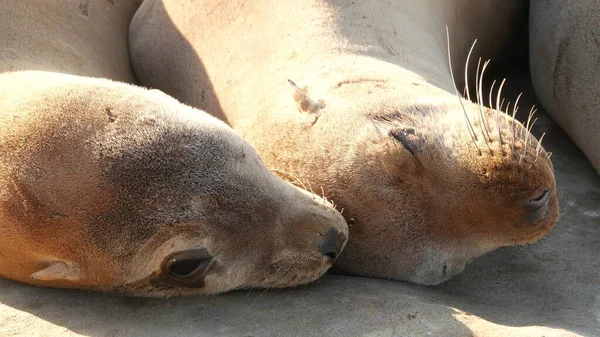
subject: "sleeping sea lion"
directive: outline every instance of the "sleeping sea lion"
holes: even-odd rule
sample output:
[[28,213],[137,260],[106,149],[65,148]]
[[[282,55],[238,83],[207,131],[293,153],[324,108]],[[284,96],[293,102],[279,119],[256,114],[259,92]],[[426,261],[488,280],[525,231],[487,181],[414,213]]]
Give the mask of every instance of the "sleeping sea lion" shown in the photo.
[[242,287],[283,287],[307,283],[325,272],[346,242],[347,226],[342,216],[324,199],[286,183],[269,171],[254,149],[228,126],[203,112],[182,104],[163,93],[109,80],[134,82],[127,51],[127,28],[139,1],[82,0],[78,1],[4,1],[0,3],[0,122],[0,276],[36,285],[118,292],[143,296],[161,296],[216,293]]
[[[553,169],[548,154],[527,127],[503,112],[499,91],[483,93],[481,79],[488,64],[473,62],[477,55],[493,58],[510,35],[525,4],[517,0],[475,1],[353,1],[349,0],[243,1],[206,0],[193,2],[146,0],[136,13],[130,27],[129,45],[134,71],[142,84],[162,90],[186,103],[211,111],[217,102],[231,126],[255,146],[270,168],[287,172],[281,176],[302,181],[335,202],[350,224],[350,241],[334,267],[337,271],[349,274],[405,280],[422,284],[437,284],[461,272],[469,261],[498,247],[525,244],[543,238],[555,225],[559,213]],[[462,100],[458,91],[475,72],[475,94]],[[471,55],[470,49],[476,37],[479,43]],[[448,48],[454,62],[449,66]],[[449,26],[450,43],[444,26]],[[211,93],[217,100],[205,99]]]
[[215,293],[243,287],[284,287],[307,283],[321,276],[331,265],[347,239],[347,226],[342,216],[327,202],[282,180],[269,171],[254,149],[227,125],[203,112],[184,105],[162,93],[108,80],[36,71],[2,73],[0,80],[0,276],[35,285],[117,292],[143,296],[162,296]]

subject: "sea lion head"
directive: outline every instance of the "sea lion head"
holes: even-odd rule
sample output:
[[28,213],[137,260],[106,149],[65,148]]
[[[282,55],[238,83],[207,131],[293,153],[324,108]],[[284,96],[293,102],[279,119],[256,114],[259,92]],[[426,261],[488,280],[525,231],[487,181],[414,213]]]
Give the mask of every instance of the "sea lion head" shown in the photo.
[[344,273],[399,279],[421,284],[438,284],[461,272],[466,264],[482,254],[503,246],[522,245],[540,240],[552,229],[558,218],[558,205],[553,168],[548,154],[529,130],[532,125],[523,125],[510,115],[501,111],[499,97],[489,98],[494,109],[457,97],[423,82],[410,84],[383,77],[361,77],[331,85],[321,99],[311,97],[308,89],[300,88],[291,82],[299,112],[315,120],[305,122],[314,134],[331,139],[336,156],[329,169],[335,176],[326,187],[329,195],[343,211],[350,225],[351,240],[333,270]]
[[[7,191],[3,190],[0,217],[2,237],[11,237],[0,250],[0,256],[13,256],[1,261],[1,275],[37,285],[110,291],[142,296],[166,296],[192,294],[212,294],[245,287],[268,288],[294,286],[315,280],[328,269],[344,246],[348,235],[344,218],[324,199],[287,183],[270,172],[254,149],[228,126],[203,112],[186,106],[163,94],[109,81],[52,74],[35,73],[30,76],[18,75],[4,78],[16,92],[22,88],[31,95],[5,107],[5,114],[20,114],[0,136],[0,149],[9,149],[3,162],[10,170],[0,172],[4,186],[13,186]],[[29,79],[40,83],[38,92],[30,92]]]
[[[122,176],[120,165],[112,169],[128,191],[132,188],[135,194],[144,196],[142,213],[149,209],[152,222],[165,223],[151,236],[143,239],[132,258],[126,262],[129,267],[128,282],[120,290],[140,292],[146,295],[214,293],[243,288],[280,288],[308,283],[320,277],[333,263],[347,240],[347,227],[342,216],[324,199],[283,181],[268,170],[254,149],[240,137],[229,130],[219,130],[218,136],[182,139],[172,134],[179,132],[173,129],[164,136],[179,138],[177,148],[164,165],[170,167],[154,179],[149,179],[153,171],[142,175],[138,182],[134,176]],[[127,162],[132,167],[149,167],[149,162]],[[141,194],[135,190],[144,185],[144,190]],[[163,146],[172,147],[168,140]],[[201,147],[210,149],[201,153]],[[147,180],[157,183],[153,187]],[[153,144],[159,150],[161,145]]]
[[[351,178],[339,176],[344,183],[332,187],[335,202],[345,209],[344,215],[351,219],[351,243],[336,264],[336,270],[344,272],[359,270],[361,275],[383,276],[427,285],[438,284],[461,272],[467,263],[479,256],[502,246],[520,245],[535,242],[545,236],[555,225],[559,212],[553,168],[548,154],[527,128],[508,114],[463,99],[446,100],[423,97],[413,99],[412,103],[395,98],[391,89],[387,98],[366,99],[357,105],[366,117],[360,122],[363,126],[358,131],[337,171],[352,174]],[[380,89],[383,97],[386,90]]]

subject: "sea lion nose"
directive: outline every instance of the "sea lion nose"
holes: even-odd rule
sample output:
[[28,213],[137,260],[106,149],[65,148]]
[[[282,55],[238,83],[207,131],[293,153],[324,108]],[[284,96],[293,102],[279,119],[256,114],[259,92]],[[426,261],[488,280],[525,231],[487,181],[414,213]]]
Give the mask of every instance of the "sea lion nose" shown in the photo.
[[524,208],[526,218],[529,223],[533,225],[541,221],[544,217],[548,208],[549,203],[551,194],[548,190],[544,190],[540,196],[534,199],[527,200],[523,205],[523,210]]
[[326,238],[321,246],[321,253],[329,258],[333,261],[339,254],[341,249],[340,234],[336,229],[330,228],[327,233],[327,237]]

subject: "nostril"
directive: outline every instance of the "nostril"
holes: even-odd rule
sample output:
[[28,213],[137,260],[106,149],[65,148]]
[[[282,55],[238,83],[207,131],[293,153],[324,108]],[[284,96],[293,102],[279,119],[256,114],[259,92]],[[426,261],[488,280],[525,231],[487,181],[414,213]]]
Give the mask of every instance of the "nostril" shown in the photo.
[[540,195],[533,199],[528,200],[524,203],[523,207],[527,220],[531,224],[535,224],[542,220],[544,217],[548,207],[550,199],[550,194],[549,190],[544,190]]
[[326,256],[330,258],[332,261],[336,259],[340,251],[339,239],[338,238],[339,234],[336,229],[331,228],[327,233],[327,237],[321,246],[321,253]]
[[337,256],[338,255],[334,252],[327,252],[325,253],[323,254],[332,260],[335,260]]

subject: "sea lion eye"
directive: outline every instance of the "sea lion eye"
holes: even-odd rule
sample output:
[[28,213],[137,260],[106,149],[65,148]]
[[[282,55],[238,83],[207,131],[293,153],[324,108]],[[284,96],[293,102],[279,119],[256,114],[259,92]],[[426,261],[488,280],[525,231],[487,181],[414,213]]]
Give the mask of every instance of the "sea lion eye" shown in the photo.
[[550,195],[549,190],[544,190],[539,196],[533,199],[529,199],[523,204],[523,208],[528,222],[533,225],[541,221],[544,217],[549,204],[550,199]]
[[534,199],[529,200],[529,203],[533,204],[538,203],[543,203],[546,198],[547,198],[549,194],[549,190],[545,189],[540,195],[540,196]]
[[212,257],[206,249],[200,249],[198,250],[191,250],[175,254],[167,261],[166,270],[167,275],[176,277],[177,278],[189,278],[205,272],[209,268]]
[[410,135],[414,135],[415,133],[414,129],[410,128],[406,129],[403,129],[391,131],[390,134],[393,138],[399,142],[413,155],[415,155],[416,149],[416,145],[410,140],[408,136]]

